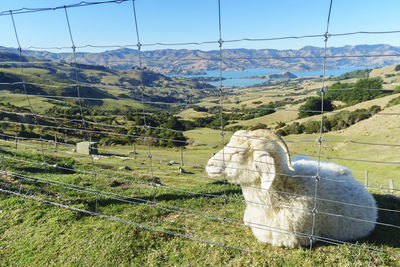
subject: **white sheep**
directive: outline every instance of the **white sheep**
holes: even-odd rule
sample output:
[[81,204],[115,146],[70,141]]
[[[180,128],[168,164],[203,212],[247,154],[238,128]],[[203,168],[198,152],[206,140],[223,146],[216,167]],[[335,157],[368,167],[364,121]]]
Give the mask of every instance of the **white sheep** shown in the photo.
[[[258,129],[251,131],[238,130],[226,146],[209,160],[206,169],[209,176],[214,177],[221,176],[225,172],[228,182],[240,184],[247,206],[244,215],[244,223],[251,227],[253,233],[259,241],[269,243],[276,246],[292,247],[307,246],[313,241],[355,240],[367,236],[373,231],[377,217],[377,210],[374,198],[361,184],[353,178],[350,170],[343,166],[330,162],[319,161],[303,156],[294,157],[292,165],[288,149],[282,138],[274,132],[264,129]],[[315,201],[315,192],[317,188],[317,201]]]

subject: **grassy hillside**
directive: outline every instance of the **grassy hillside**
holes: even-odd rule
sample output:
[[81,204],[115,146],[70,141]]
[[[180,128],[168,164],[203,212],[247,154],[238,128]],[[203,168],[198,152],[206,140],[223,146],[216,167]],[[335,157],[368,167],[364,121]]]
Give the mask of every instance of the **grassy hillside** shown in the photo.
[[[226,131],[223,137],[220,132],[220,116],[219,97],[204,84],[180,78],[170,78],[148,70],[144,70],[145,102],[161,102],[141,104],[139,70],[113,70],[100,66],[80,65],[79,78],[85,96],[100,99],[96,101],[87,100],[82,103],[86,124],[82,125],[79,107],[74,100],[31,96],[30,100],[38,115],[42,129],[37,127],[21,87],[1,86],[0,105],[1,114],[0,133],[0,163],[3,171],[0,175],[0,189],[25,194],[25,198],[0,192],[0,266],[21,265],[181,265],[275,266],[358,265],[396,266],[400,264],[400,218],[398,212],[380,211],[378,222],[397,226],[392,228],[380,224],[369,237],[355,242],[357,248],[319,243],[310,254],[308,248],[288,249],[275,247],[256,241],[250,229],[242,224],[245,203],[240,186],[226,183],[222,178],[209,178],[204,169],[208,159],[226,143],[236,128],[253,126],[260,124],[279,129],[294,124],[320,120],[319,115],[298,119],[298,109],[311,97],[316,97],[321,84],[319,77],[281,81],[245,88],[224,88],[222,118]],[[396,145],[400,143],[400,103],[397,90],[357,104],[336,101],[335,113],[325,115],[330,118],[338,112],[350,112],[378,105],[381,110],[339,130],[332,130],[323,134],[321,159],[333,161],[349,167],[357,180],[364,183],[366,170],[369,174],[368,185],[381,209],[400,211],[400,202],[386,194],[399,196],[400,153]],[[28,92],[61,96],[74,96],[75,71],[69,64],[49,62],[29,63],[32,58],[25,57],[24,62],[25,80],[46,86],[28,85]],[[318,151],[317,134],[292,134],[284,137],[292,156],[303,153],[317,159]],[[395,66],[387,69],[371,70],[368,77],[380,77],[384,89],[393,89],[399,80]],[[8,83],[20,81],[18,63],[3,63],[0,67],[0,79]],[[98,153],[92,157],[76,153],[76,143],[87,139],[98,142]],[[338,81],[356,83],[359,79],[356,73],[327,81],[328,87]],[[221,243],[257,252],[249,253],[220,246]],[[394,181],[395,192],[388,191],[389,179]],[[95,210],[103,216],[91,216]],[[17,61],[10,53],[9,60]],[[56,120],[41,115],[61,118]],[[375,253],[367,248],[384,252]],[[197,240],[207,240],[211,245]],[[57,202],[65,206],[51,205]]]
[[[210,85],[181,78],[171,78],[151,71],[146,69],[141,71],[137,69],[125,70],[114,70],[102,66],[92,65],[78,64],[76,68],[69,64],[37,59],[29,57],[23,57],[23,69],[27,92],[31,94],[64,96],[71,97],[77,97],[76,80],[76,70],[78,70],[77,75],[80,86],[80,96],[84,98],[117,99],[128,99],[132,101],[140,102],[142,97],[140,88],[142,78],[145,89],[143,92],[144,101],[149,102],[186,103],[208,94],[208,91],[202,89],[212,87]],[[6,52],[1,52],[0,57],[5,63],[0,63],[0,82],[5,83],[17,83],[21,82],[21,76],[19,58],[14,54]],[[21,84],[14,85],[0,85],[0,90],[16,93],[23,93],[23,88]],[[88,105],[98,105],[98,102],[87,100]]]

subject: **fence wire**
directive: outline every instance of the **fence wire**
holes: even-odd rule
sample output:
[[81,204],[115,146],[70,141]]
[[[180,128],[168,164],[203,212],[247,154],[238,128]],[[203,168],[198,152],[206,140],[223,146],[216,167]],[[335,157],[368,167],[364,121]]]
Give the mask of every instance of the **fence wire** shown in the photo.
[[[316,225],[321,216],[337,219],[347,219],[355,223],[371,223],[391,231],[400,229],[400,224],[380,221],[376,222],[321,209],[325,205],[329,204],[364,209],[375,209],[380,213],[400,214],[400,210],[394,208],[376,207],[333,199],[318,195],[322,183],[361,185],[357,183],[326,177],[321,172],[322,159],[379,164],[398,167],[400,161],[361,159],[324,155],[326,144],[347,144],[380,147],[399,147],[400,144],[354,140],[330,140],[324,133],[324,122],[329,114],[337,114],[381,116],[400,116],[398,112],[324,111],[325,94],[329,91],[352,91],[354,87],[334,89],[327,86],[327,72],[328,60],[340,58],[400,57],[400,54],[329,55],[328,40],[335,37],[362,35],[380,35],[399,34],[400,30],[380,31],[358,31],[342,33],[328,32],[334,0],[330,0],[325,34],[314,34],[255,38],[223,39],[221,1],[217,0],[218,28],[218,40],[168,43],[163,42],[141,43],[135,0],[92,1],[84,1],[74,4],[43,8],[23,8],[0,12],[0,16],[10,16],[18,48],[19,61],[1,61],[0,66],[16,65],[19,69],[21,79],[17,82],[1,82],[0,86],[12,88],[0,91],[0,97],[25,97],[28,109],[24,111],[0,109],[1,122],[0,143],[1,153],[0,193],[23,198],[105,219],[212,245],[252,253],[264,253],[232,242],[230,228],[246,227],[309,240],[309,252],[313,253],[316,242],[343,246],[367,252],[392,255],[385,250],[318,235]],[[242,148],[226,145],[227,137],[234,136],[225,129],[224,113],[229,111],[228,99],[235,89],[223,85],[223,63],[229,61],[252,60],[268,60],[272,59],[315,59],[322,60],[321,88],[299,91],[303,97],[308,93],[319,93],[322,99],[320,111],[283,107],[263,107],[263,109],[275,112],[308,112],[319,117],[319,129],[316,139],[306,140],[284,140],[291,145],[304,143],[317,144],[317,150],[307,155],[317,160],[316,175],[301,175],[230,166],[224,159],[232,153],[226,150]],[[146,100],[146,94],[151,95],[153,90],[173,91],[174,87],[146,86],[144,80],[144,66],[150,62],[189,62],[213,61],[218,63],[218,85],[198,89],[217,99],[217,104],[201,104],[217,108],[220,122],[216,131],[192,131],[192,134],[215,137],[216,142],[193,142],[172,138],[151,136],[151,131],[162,131],[184,134],[185,130],[151,125],[148,107],[189,107],[194,104],[186,102],[185,96],[172,102]],[[68,13],[68,9],[107,4],[131,3],[134,30],[131,34],[136,35],[137,43],[108,45],[88,44],[76,45]],[[134,66],[138,65],[139,86],[97,84],[80,81],[79,74],[80,68],[77,50],[87,48],[135,48],[138,55],[133,60],[110,60],[109,63],[125,63]],[[29,13],[46,12],[64,9],[71,46],[21,46],[14,16]],[[224,56],[224,43],[265,42],[283,40],[316,39],[323,39],[324,46],[320,55],[306,56],[276,56],[234,57]],[[64,64],[74,69],[74,82],[69,84],[52,81],[45,83],[30,82],[28,77],[35,77],[23,71],[30,65],[48,64],[49,61],[23,61],[23,52],[28,49],[41,50],[72,50],[73,61]],[[306,232],[298,232],[234,217],[232,209],[243,208],[247,205],[256,205],[261,207],[286,210],[311,215],[311,229]],[[314,183],[312,193],[301,194],[239,183],[227,184],[225,171],[244,171],[251,174],[270,174],[290,178],[311,179]],[[221,150],[223,156],[220,162],[224,171],[222,179],[203,175],[207,162],[197,162],[181,148],[179,161],[171,154],[164,154],[151,144],[155,141],[173,142],[182,146],[194,145],[208,147],[212,151]],[[85,114],[85,101],[110,101],[114,105],[125,103],[139,104],[142,109],[136,113],[142,117],[142,122],[134,125],[99,121],[90,114]],[[216,45],[217,54],[206,58],[165,59],[149,57],[143,49],[159,46],[189,46]],[[237,195],[238,188],[247,189],[309,200],[313,203],[312,208],[303,208],[248,200]],[[62,115],[40,114],[36,110],[32,98],[58,99],[62,101],[77,101],[80,113],[68,116]],[[141,213],[133,219],[123,218],[124,214],[110,215],[100,200],[111,200],[131,207],[142,206],[152,210],[152,219],[144,222],[140,219]],[[81,91],[86,87],[130,90],[138,92],[134,99],[83,97]],[[163,212],[197,220],[204,220],[211,225],[209,232],[192,230],[193,224],[178,222],[171,226],[159,215]],[[134,148],[133,152],[119,147],[92,147],[92,139],[111,136],[130,139]],[[52,88],[76,88],[76,96],[49,94],[32,94],[27,91],[28,86]],[[187,198],[204,198],[209,204],[203,209],[165,199],[168,194],[181,194]],[[74,207],[64,190],[87,195],[94,199],[94,210],[87,204],[87,209]],[[81,185],[59,180],[59,173],[79,174],[86,179],[91,179],[91,185]],[[276,88],[258,93],[266,96],[283,97],[291,93],[292,89]],[[17,127],[29,127],[38,131],[38,136],[17,136]],[[371,190],[383,190],[392,194],[399,194],[400,189],[392,185],[376,187],[364,185]],[[80,154],[75,151],[76,143],[83,140],[89,144],[89,155]],[[126,191],[107,186],[116,181],[133,186]],[[360,90],[394,93],[400,89],[380,88],[361,88]],[[189,183],[211,184],[216,188],[190,188]],[[67,157],[79,163],[79,168],[62,163]],[[26,171],[33,167],[44,171],[34,175]],[[235,135],[250,140],[270,140],[263,138]],[[40,158],[33,158],[28,155],[33,151],[39,152]],[[44,184],[48,191],[42,192],[37,184]],[[135,134],[128,132],[134,129],[142,131]],[[291,155],[305,155],[292,150]],[[260,150],[274,154],[277,150]],[[49,130],[54,136],[54,140],[49,139]],[[69,136],[72,141],[65,140],[61,137]],[[261,151],[249,147],[250,152]],[[138,175],[142,170],[148,175]],[[23,94],[15,91],[22,88]],[[184,154],[192,159],[184,159]],[[142,145],[135,144],[144,140]],[[220,227],[223,231],[216,233]],[[161,166],[166,163],[171,166]]]

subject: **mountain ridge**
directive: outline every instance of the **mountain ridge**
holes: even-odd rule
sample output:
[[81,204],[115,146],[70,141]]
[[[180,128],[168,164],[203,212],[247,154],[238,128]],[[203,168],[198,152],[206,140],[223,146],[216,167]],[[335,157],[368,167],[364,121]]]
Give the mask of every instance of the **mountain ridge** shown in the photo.
[[[322,70],[323,64],[324,47],[306,46],[300,49],[247,49],[243,48],[233,49],[222,49],[222,69],[227,70],[243,71],[248,68],[269,68],[290,71],[303,71]],[[158,50],[141,51],[142,59],[142,64],[153,71],[165,74],[200,74],[207,70],[219,69],[219,50],[208,50],[210,51],[183,49],[158,49]],[[327,69],[334,69],[351,66],[364,67],[381,67],[400,63],[400,52],[400,47],[386,44],[376,44],[372,45],[348,45],[340,47],[328,47],[327,52]],[[127,69],[139,66],[138,50],[129,48],[121,48],[97,53],[91,52],[77,52],[77,63],[100,65],[120,69]],[[58,61],[73,62],[73,53],[54,53],[46,51],[23,50],[23,55]],[[0,47],[0,49],[15,53],[19,52],[14,48]]]

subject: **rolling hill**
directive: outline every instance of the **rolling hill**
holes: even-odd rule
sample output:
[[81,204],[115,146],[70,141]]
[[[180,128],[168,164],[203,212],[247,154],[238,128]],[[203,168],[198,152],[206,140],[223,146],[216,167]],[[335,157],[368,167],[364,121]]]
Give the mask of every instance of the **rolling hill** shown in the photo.
[[[65,62],[58,62],[47,59],[41,59],[30,56],[22,56],[23,63],[24,79],[26,83],[26,88],[28,93],[38,95],[49,95],[73,97],[77,97],[76,82],[77,77],[80,85],[80,96],[86,98],[113,99],[128,99],[141,101],[142,96],[140,88],[142,81],[145,88],[143,92],[143,97],[145,101],[156,102],[179,103],[186,102],[190,99],[195,99],[207,94],[206,88],[211,89],[212,85],[183,78],[172,78],[147,69],[139,70],[138,68],[126,70],[120,70],[112,69],[99,65],[93,65],[78,63],[77,74],[74,66]],[[0,62],[0,83],[6,83],[0,85],[0,90],[7,90],[14,93],[23,93],[23,86],[20,84],[21,80],[19,56],[13,53],[12,52],[0,52],[0,59],[3,63]]]

